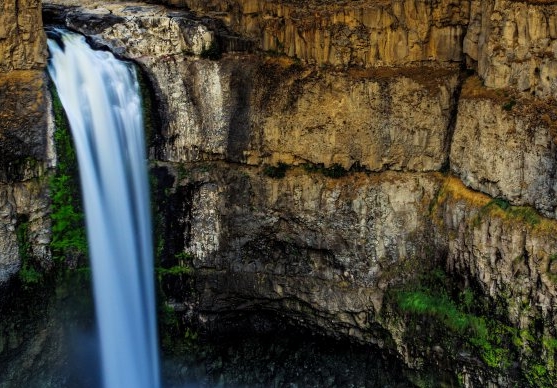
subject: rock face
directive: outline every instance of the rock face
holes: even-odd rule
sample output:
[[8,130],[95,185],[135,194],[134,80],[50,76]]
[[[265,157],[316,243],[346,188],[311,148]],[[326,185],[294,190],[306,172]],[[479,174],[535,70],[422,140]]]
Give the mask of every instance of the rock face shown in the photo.
[[485,81],[486,86],[495,88],[512,87],[540,96],[557,96],[557,20],[555,3],[548,1],[530,1],[520,2],[504,0],[474,1],[470,1],[470,22],[464,42],[464,53],[477,63],[478,72]]
[[[548,73],[555,59],[540,48],[553,45],[552,23],[555,5],[538,2],[410,1],[397,2],[293,2],[241,1],[219,2],[172,2],[198,11],[198,15],[154,5],[116,3],[61,9],[60,21],[88,35],[94,43],[140,63],[152,83],[162,120],[160,130],[153,134],[151,153],[159,179],[158,205],[161,217],[166,220],[164,265],[183,264],[186,256],[195,270],[195,301],[177,292],[174,304],[193,309],[202,328],[224,328],[240,315],[267,311],[334,336],[347,337],[389,349],[417,370],[444,368],[460,375],[464,386],[508,386],[555,377],[554,358],[556,284],[555,121],[555,90],[539,77]],[[433,318],[417,322],[397,310],[393,292],[439,266],[452,277],[455,289],[473,291],[497,311],[488,310],[491,324],[513,333],[514,359],[502,359],[495,342],[455,342],[433,343],[424,340]],[[495,63],[499,24],[507,26],[514,40]],[[451,62],[477,67],[478,76],[471,77]],[[533,77],[523,78],[525,58],[532,58]],[[504,61],[512,70],[506,78],[495,72]],[[220,17],[222,25],[204,16]],[[543,14],[547,23],[536,23]]]
[[[159,178],[158,204],[166,241],[162,265],[191,265],[194,270],[194,296],[175,291],[173,304],[194,313],[201,328],[222,330],[241,316],[265,311],[330,335],[379,345],[419,371],[446,369],[465,386],[550,386],[556,377],[557,217],[556,187],[557,5],[551,1],[469,0],[339,1],[191,0],[162,2],[196,11],[192,12],[153,4],[90,1],[88,7],[74,1],[52,0],[45,14],[89,36],[93,43],[137,62],[147,75],[155,95],[162,125],[154,131],[150,153]],[[48,198],[40,176],[53,162],[49,134],[48,101],[44,79],[45,49],[39,5],[36,1],[1,3],[0,34],[0,285],[15,275],[29,254],[45,268],[50,264]],[[440,266],[453,282],[452,296],[472,290],[489,307],[460,313],[468,321],[487,310],[490,328],[501,337],[512,335],[509,343],[483,337],[472,343],[466,338],[478,328],[457,334],[431,311],[420,319],[397,306],[396,292]],[[432,342],[430,329],[441,327],[446,342]],[[513,354],[504,360],[503,344],[511,346]],[[473,78],[461,68],[476,70]]]
[[5,72],[13,70],[19,70],[42,69],[46,62],[46,39],[42,27],[41,1],[37,0],[3,0],[0,4],[0,8],[2,12],[0,16],[0,72]]
[[180,6],[186,5],[192,10],[218,18],[222,18],[231,29],[254,40],[259,48],[286,54],[317,65],[328,64],[335,66],[357,65],[362,66],[402,66],[426,61],[447,62],[462,60],[462,47],[460,43],[464,37],[469,18],[469,1],[444,0],[435,2],[419,0],[393,1],[357,1],[351,2],[317,1],[308,2],[290,1],[271,2],[263,0],[243,0],[227,2],[217,1],[198,1],[194,0],[178,1],[169,0],[164,3]]
[[51,127],[49,123],[49,101],[45,76],[42,70],[46,62],[46,41],[42,26],[40,1],[13,1],[9,0],[0,2],[0,19],[0,212],[2,221],[0,225],[0,286],[4,285],[21,267],[22,255],[32,256],[46,267],[50,256],[48,249],[50,223],[47,216],[49,202],[44,183],[37,180],[53,162]]
[[458,108],[458,117],[450,157],[452,170],[470,187],[496,197],[504,198],[515,205],[532,205],[546,216],[555,218],[557,180],[555,178],[556,161],[557,105],[554,100],[542,100],[523,96],[519,98],[512,95],[497,94],[481,86],[478,79],[471,77],[464,86]]
[[49,209],[50,203],[46,185],[42,182],[35,180],[30,180],[24,182],[0,185],[0,216],[2,221],[0,225],[0,242],[1,246],[0,257],[0,285],[8,282],[12,276],[17,274],[21,267],[24,257],[32,258],[46,270],[51,266],[49,245],[50,239],[50,226]]
[[403,66],[424,62],[445,63],[467,59],[477,65],[478,72],[488,87],[512,87],[541,96],[556,96],[557,48],[557,20],[554,3],[550,1],[471,0],[431,1],[423,0],[387,1],[353,1],[349,2],[321,1],[303,2],[293,1],[269,2],[264,0],[208,1],[189,0],[183,1],[166,0],[162,2],[178,6],[186,6],[197,12],[222,19],[231,29],[252,39],[260,49],[279,52],[311,63],[338,66]]

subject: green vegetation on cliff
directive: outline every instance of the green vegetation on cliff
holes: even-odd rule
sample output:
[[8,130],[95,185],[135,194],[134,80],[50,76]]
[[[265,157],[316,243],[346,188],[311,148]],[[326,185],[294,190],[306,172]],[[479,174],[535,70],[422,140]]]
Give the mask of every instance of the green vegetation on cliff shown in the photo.
[[453,353],[469,352],[472,357],[478,356],[489,370],[511,373],[520,372],[523,381],[527,386],[549,388],[557,378],[557,371],[553,362],[557,349],[557,339],[537,331],[534,323],[526,329],[519,328],[504,320],[498,313],[500,301],[493,301],[471,288],[459,288],[454,285],[458,284],[441,269],[435,269],[423,275],[416,281],[393,291],[391,295],[399,312],[407,324],[406,334],[415,338],[429,338],[432,346],[439,345]]
[[68,261],[73,263],[87,254],[87,248],[86,235],[79,186],[79,179],[77,158],[73,144],[68,123],[61,103],[53,86],[51,89],[55,124],[55,131],[54,136],[57,158],[57,163],[55,171],[51,177],[49,183],[52,203],[51,208],[52,230],[52,238],[51,247],[55,260],[59,262]]
[[16,234],[18,242],[19,254],[21,261],[21,267],[19,273],[19,277],[24,287],[38,283],[41,280],[42,276],[41,272],[36,268],[30,257],[30,253],[31,245],[29,239],[29,225],[27,216],[19,216],[16,225]]

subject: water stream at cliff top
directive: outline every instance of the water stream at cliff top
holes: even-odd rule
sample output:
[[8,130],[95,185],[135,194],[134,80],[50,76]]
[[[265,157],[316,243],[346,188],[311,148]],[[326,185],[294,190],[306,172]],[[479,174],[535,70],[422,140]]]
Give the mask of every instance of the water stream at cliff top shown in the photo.
[[92,50],[81,35],[55,30],[55,38],[48,41],[50,56],[48,69],[68,118],[77,152],[85,211],[87,232],[93,274],[95,305],[100,338],[104,388],[132,387],[137,388],[156,388],[160,386],[152,249],[151,224],[142,113],[136,74],[131,64],[116,59],[110,52]]

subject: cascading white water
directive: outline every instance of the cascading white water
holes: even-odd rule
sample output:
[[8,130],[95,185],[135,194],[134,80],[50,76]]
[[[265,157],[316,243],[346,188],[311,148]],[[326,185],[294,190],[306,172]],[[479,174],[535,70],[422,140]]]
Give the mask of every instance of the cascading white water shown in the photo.
[[101,348],[104,388],[156,388],[160,386],[159,377],[158,343],[156,329],[152,243],[143,123],[138,84],[133,66],[115,58],[110,52],[92,50],[81,36],[73,33],[57,31],[58,39],[48,39],[50,55],[48,69],[69,120],[78,158],[94,284],[94,293]]

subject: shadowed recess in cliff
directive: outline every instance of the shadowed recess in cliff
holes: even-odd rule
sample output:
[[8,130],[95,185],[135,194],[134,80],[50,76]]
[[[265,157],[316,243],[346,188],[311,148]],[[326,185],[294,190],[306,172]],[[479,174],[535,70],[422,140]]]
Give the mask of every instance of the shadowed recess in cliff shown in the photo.
[[101,342],[104,388],[120,387],[155,388],[159,386],[158,346],[156,332],[152,247],[145,151],[141,105],[135,72],[129,64],[118,60],[111,53],[92,50],[80,35],[54,30],[55,39],[50,39],[48,43],[51,56],[48,68],[68,117],[76,146],[86,215],[87,232],[93,272],[95,301]]

